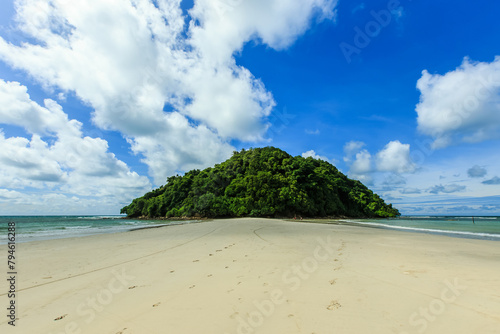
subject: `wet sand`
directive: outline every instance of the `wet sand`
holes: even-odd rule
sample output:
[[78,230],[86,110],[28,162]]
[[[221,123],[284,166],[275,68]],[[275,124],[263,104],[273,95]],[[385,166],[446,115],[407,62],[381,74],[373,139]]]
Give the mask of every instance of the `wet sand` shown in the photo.
[[[121,233],[18,244],[17,313],[16,327],[9,326],[7,317],[3,315],[0,325],[0,333],[107,333],[111,334],[204,333],[316,333],[397,333],[500,333],[500,242],[476,240],[359,227],[245,218],[241,219],[221,220]],[[0,302],[6,315],[8,282],[3,279],[0,292]],[[8,249],[3,244],[0,248],[4,259]]]

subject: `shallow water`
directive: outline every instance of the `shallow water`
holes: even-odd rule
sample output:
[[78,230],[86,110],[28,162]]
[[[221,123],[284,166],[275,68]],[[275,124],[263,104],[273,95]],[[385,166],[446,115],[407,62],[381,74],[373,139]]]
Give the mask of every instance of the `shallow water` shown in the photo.
[[446,235],[467,238],[495,240],[500,240],[500,217],[494,216],[485,217],[443,216],[403,216],[398,218],[388,219],[347,220],[344,221],[354,224],[359,225],[408,231],[426,233]]
[[85,236],[108,233],[123,232],[138,228],[150,227],[166,225],[175,225],[187,223],[189,221],[169,221],[125,219],[121,216],[0,216],[0,244],[7,244],[7,231],[9,222],[16,222],[16,243],[33,241],[54,239]]

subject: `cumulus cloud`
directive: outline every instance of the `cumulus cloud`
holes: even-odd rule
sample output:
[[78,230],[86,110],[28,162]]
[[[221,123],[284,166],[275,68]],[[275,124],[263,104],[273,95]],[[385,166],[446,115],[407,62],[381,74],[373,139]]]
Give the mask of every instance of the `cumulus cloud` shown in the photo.
[[434,194],[445,193],[449,194],[450,193],[461,192],[465,190],[467,186],[463,186],[455,184],[444,185],[437,185],[429,189],[429,192]]
[[330,159],[325,156],[318,155],[314,150],[309,150],[311,151],[303,152],[301,156],[305,158],[312,157],[312,158],[322,160],[330,163],[333,164],[337,163],[338,161],[334,159]]
[[405,173],[409,173],[414,172],[416,168],[415,164],[411,161],[410,154],[410,144],[403,144],[398,141],[390,141],[376,156],[376,162],[377,170],[383,172]]
[[300,155],[304,158],[312,157],[312,158],[321,160],[328,161],[328,158],[327,158],[323,156],[318,155],[314,150],[310,150],[310,151],[305,152]]
[[[0,173],[0,187],[14,189],[32,188],[49,189],[63,193],[102,197],[107,196],[121,200],[131,198],[148,190],[151,186],[147,178],[131,171],[125,163],[117,159],[114,154],[108,151],[108,143],[100,138],[84,137],[81,130],[82,125],[79,121],[70,119],[57,102],[46,98],[43,107],[30,99],[26,87],[16,82],[6,82],[0,79],[0,123],[22,127],[30,134],[32,138],[16,137],[7,137],[0,130],[0,162],[2,166]],[[0,197],[19,198],[19,192],[3,189]]]
[[363,150],[355,155],[355,159],[352,163],[349,170],[348,174],[350,178],[356,179],[364,183],[369,184],[373,183],[373,177],[369,174],[373,172],[372,167],[372,156],[367,150]]
[[166,177],[180,170],[205,167],[228,157],[234,149],[229,143],[233,139],[248,141],[262,141],[270,125],[267,120],[276,104],[271,93],[249,70],[236,64],[234,54],[241,51],[247,41],[256,40],[278,50],[288,47],[307,30],[313,20],[334,19],[336,0],[306,0],[238,1],[222,6],[220,1],[197,0],[186,18],[180,6],[181,0],[98,0],[74,1],[16,0],[18,28],[31,39],[17,46],[0,37],[0,58],[12,66],[26,71],[45,87],[64,93],[71,92],[94,109],[93,120],[99,128],[117,130],[128,140],[134,153],[142,157],[157,184],[163,183]]
[[479,178],[484,177],[487,173],[487,172],[486,168],[476,165],[468,169],[467,173],[469,177],[474,178]]
[[320,19],[332,19],[335,15],[336,0],[305,0],[301,1],[281,0],[272,0],[236,1],[230,6],[228,11],[221,10],[221,2],[209,0],[198,0],[189,14],[201,23],[197,26],[192,22],[191,31],[193,44],[197,45],[201,51],[207,55],[208,59],[215,61],[230,57],[232,53],[241,49],[246,41],[253,39],[257,39],[277,50],[283,49],[293,44],[297,37],[303,34],[309,26],[313,14],[320,14],[316,16]]
[[419,131],[434,138],[432,146],[435,149],[446,147],[454,143],[465,142],[473,143],[499,137],[500,129],[500,56],[497,56],[492,63],[480,62],[473,62],[466,58],[458,68],[443,75],[431,74],[425,70],[417,83],[417,88],[421,91],[420,101],[416,108],[418,115],[417,121]]
[[388,189],[406,182],[405,178],[399,174],[406,173],[412,173],[416,171],[416,165],[411,161],[410,154],[410,144],[403,144],[398,141],[391,141],[373,157],[368,150],[364,149],[365,143],[357,141],[352,141],[347,143],[344,147],[345,156],[344,161],[350,164],[349,176],[358,180],[372,182],[372,178],[371,174],[376,172],[391,173],[383,182],[384,189]]
[[23,197],[23,194],[19,192],[11,190],[5,189],[0,189],[0,198],[6,200],[8,200],[19,199]]
[[350,141],[344,145],[344,151],[345,155],[344,160],[345,162],[349,162],[354,156],[356,154],[361,151],[362,148],[367,145],[363,142],[359,141]]
[[355,174],[361,174],[368,173],[372,171],[372,157],[370,153],[366,150],[362,150],[362,151],[356,154],[355,159],[352,165],[350,170]]
[[492,179],[481,182],[486,185],[500,185],[500,178],[496,176],[492,178]]

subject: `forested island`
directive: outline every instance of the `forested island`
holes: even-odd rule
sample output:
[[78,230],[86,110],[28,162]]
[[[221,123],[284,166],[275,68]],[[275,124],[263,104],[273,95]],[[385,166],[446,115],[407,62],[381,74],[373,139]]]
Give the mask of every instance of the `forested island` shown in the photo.
[[271,147],[235,151],[231,158],[213,167],[202,170],[191,170],[183,176],[173,176],[168,178],[165,185],[133,200],[131,204],[121,209],[121,213],[131,217],[165,218],[178,217],[205,217],[210,218],[221,217],[293,217],[297,216],[312,217],[392,217],[400,215],[399,211],[390,204],[386,204],[380,197],[358,181],[350,179],[328,162],[310,157],[306,158],[299,156],[294,157],[279,149]]

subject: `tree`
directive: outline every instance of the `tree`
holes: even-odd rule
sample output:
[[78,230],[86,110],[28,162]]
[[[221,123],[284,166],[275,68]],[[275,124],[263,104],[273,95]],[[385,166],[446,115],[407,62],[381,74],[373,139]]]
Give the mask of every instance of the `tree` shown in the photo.
[[232,157],[226,161],[204,170],[191,170],[183,176],[176,175],[168,178],[165,185],[134,200],[120,211],[131,217],[145,216],[152,217],[174,217],[198,215],[204,217],[227,217],[258,216],[291,217],[295,215],[314,217],[337,216],[364,217],[391,217],[399,215],[399,211],[386,203],[359,181],[349,179],[334,166],[325,161],[311,158],[293,157],[283,151],[273,147],[265,147],[234,152]]

